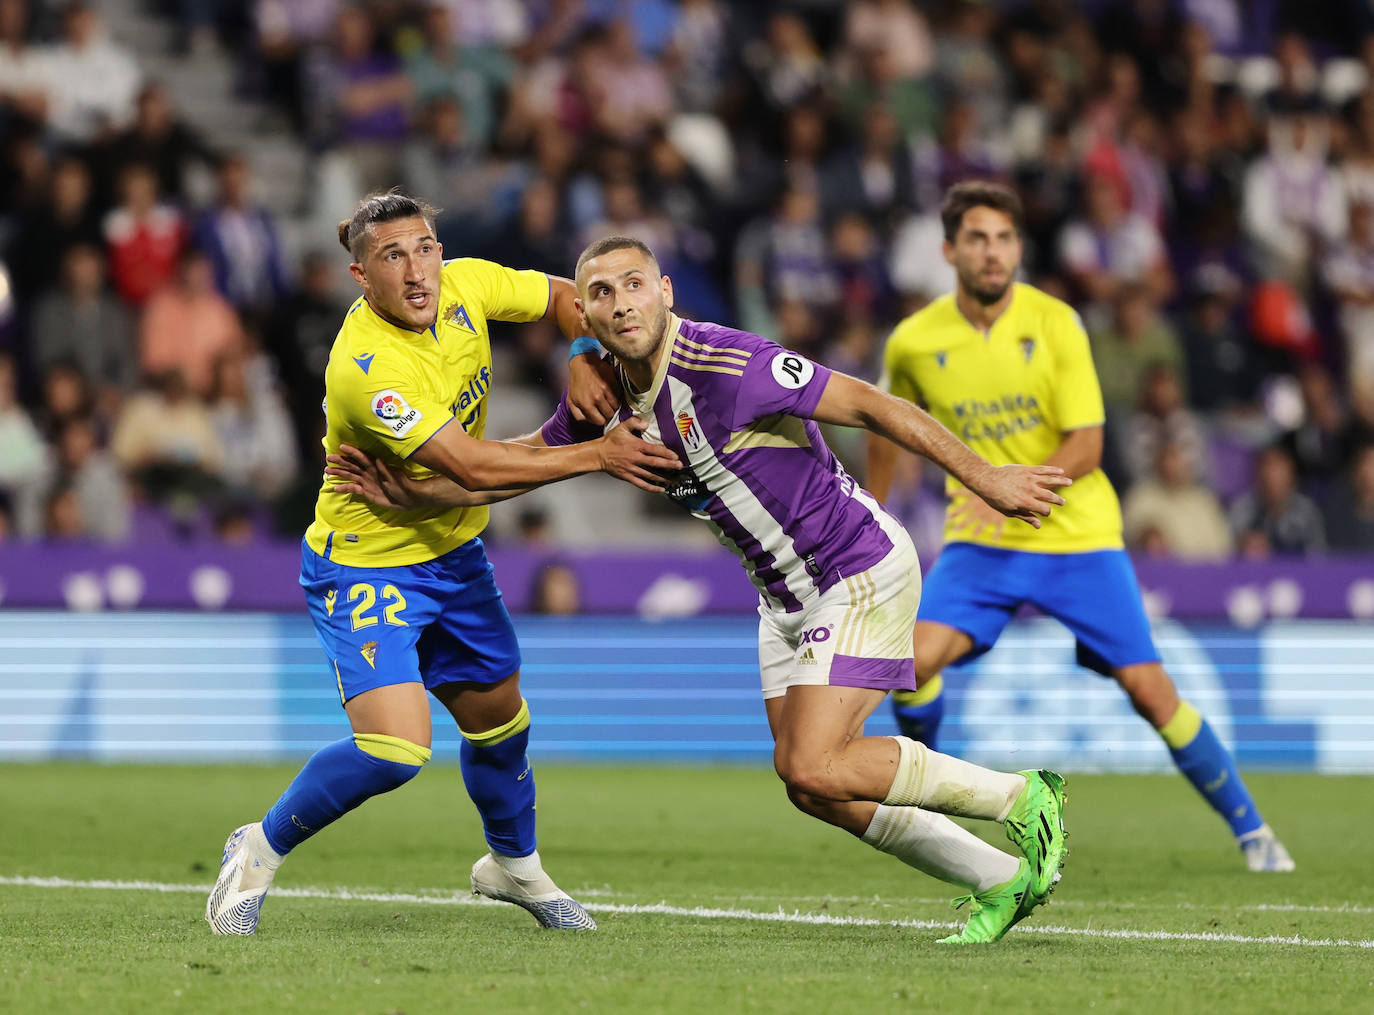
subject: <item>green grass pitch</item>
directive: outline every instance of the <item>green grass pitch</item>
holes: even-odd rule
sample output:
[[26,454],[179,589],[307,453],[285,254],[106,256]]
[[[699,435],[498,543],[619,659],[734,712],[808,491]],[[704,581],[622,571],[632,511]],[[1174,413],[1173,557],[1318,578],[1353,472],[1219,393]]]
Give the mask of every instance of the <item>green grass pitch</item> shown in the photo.
[[402,790],[367,804],[299,849],[281,871],[255,938],[216,938],[203,922],[204,899],[225,837],[235,825],[260,815],[293,772],[289,768],[244,766],[107,766],[74,764],[4,765],[0,843],[0,1012],[148,1013],[706,1012],[1366,1012],[1374,1010],[1374,875],[1370,874],[1374,779],[1254,775],[1251,787],[1300,866],[1294,875],[1247,874],[1225,828],[1178,777],[1069,776],[1070,858],[1054,901],[995,946],[956,950],[933,943],[957,922],[947,888],[790,809],[772,772],[748,768],[539,767],[541,852],[553,877],[588,905],[601,924],[594,935],[545,932],[516,907],[474,902],[466,892],[468,867],[485,849],[455,766],[433,765]]

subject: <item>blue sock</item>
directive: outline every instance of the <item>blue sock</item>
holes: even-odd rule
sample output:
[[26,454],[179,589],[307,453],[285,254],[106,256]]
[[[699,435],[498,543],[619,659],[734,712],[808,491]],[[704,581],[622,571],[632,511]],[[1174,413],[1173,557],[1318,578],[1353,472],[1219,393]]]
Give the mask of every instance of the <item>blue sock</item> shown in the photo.
[[415,776],[430,756],[430,750],[400,738],[376,734],[359,734],[326,746],[312,756],[263,820],[263,831],[269,845],[278,853],[284,855],[297,845],[369,798],[399,787]]
[[535,821],[535,781],[526,756],[530,722],[528,704],[522,700],[521,709],[511,721],[498,728],[479,734],[464,733],[460,754],[462,772],[467,790],[482,818],[486,839],[493,852],[516,857],[528,856],[536,850]]
[[1158,731],[1166,743],[1179,770],[1227,823],[1236,837],[1255,831],[1263,824],[1263,820],[1229,752],[1219,740],[1210,726],[1192,705],[1184,700],[1172,720]]
[[932,750],[936,749],[938,729],[945,711],[944,705],[942,676],[937,674],[931,680],[914,691],[895,691],[891,694],[894,717],[903,735],[924,744]]

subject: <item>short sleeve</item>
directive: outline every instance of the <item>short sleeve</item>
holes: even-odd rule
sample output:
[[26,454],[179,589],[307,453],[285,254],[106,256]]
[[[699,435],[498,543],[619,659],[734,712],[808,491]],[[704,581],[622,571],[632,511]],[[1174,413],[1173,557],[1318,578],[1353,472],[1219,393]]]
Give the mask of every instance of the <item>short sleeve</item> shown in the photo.
[[731,426],[733,430],[738,430],[759,419],[778,413],[807,418],[811,416],[819,402],[832,372],[829,368],[767,340],[759,340],[759,344],[754,348],[739,380]]
[[511,269],[487,260],[475,258],[460,258],[444,263],[444,273],[458,276],[457,284],[480,299],[483,316],[490,320],[517,322],[527,322],[541,319],[547,311],[551,294],[551,284],[547,275],[540,271]]
[[882,374],[878,383],[879,388],[895,396],[917,404],[921,402],[922,396],[905,352],[904,331],[900,326],[890,337],[884,348],[884,361]]
[[343,391],[331,394],[331,400],[341,401],[338,409],[350,427],[357,433],[366,434],[401,458],[407,458],[453,418],[450,407],[439,402],[403,366],[383,364],[378,356],[361,382],[350,385]]
[[1088,336],[1076,312],[1066,306],[1050,324],[1057,372],[1055,388],[1059,429],[1065,431],[1103,425],[1105,416],[1100,384],[1092,359]]
[[572,415],[568,402],[567,392],[565,391],[556,411],[542,426],[540,432],[542,440],[548,447],[557,447],[586,442],[602,436],[601,427],[586,421],[578,421]]

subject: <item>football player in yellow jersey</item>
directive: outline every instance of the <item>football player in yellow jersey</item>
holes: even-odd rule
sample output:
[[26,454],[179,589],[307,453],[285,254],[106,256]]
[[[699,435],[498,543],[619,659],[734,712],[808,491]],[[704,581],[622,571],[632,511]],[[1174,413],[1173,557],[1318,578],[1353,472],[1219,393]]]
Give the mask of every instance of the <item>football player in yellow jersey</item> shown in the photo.
[[[595,922],[545,874],[535,845],[534,779],[526,756],[530,719],[519,685],[520,650],[480,539],[489,502],[523,488],[602,470],[647,489],[662,489],[661,472],[680,467],[674,453],[638,438],[646,423],[629,419],[595,442],[554,449],[482,440],[491,375],[487,320],[530,321],[552,314],[570,335],[577,334],[576,291],[570,282],[469,258],[443,262],[430,206],[395,192],[370,195],[339,228],[339,238],[354,260],[349,269],[364,293],[344,318],[326,370],[327,453],[346,442],[386,459],[415,479],[444,476],[474,493],[460,505],[436,512],[388,510],[334,489],[339,482],[327,475],[302,550],[301,584],[353,734],[317,752],[262,820],[235,829],[225,846],[219,878],[207,902],[207,918],[216,933],[252,934],[274,872],[291,849],[363,801],[408,782],[430,757],[431,723],[427,690],[451,712],[462,734],[461,761],[465,785],[481,816],[490,850],[472,869],[473,891],[524,907],[545,927],[594,929]],[[619,404],[586,361],[578,403],[589,418],[604,422]]]
[[[1139,714],[1161,734],[1181,772],[1228,823],[1253,871],[1294,870],[1293,860],[1260,815],[1229,753],[1194,706],[1180,699],[1154,645],[1135,574],[1122,545],[1120,504],[1099,465],[1103,444],[1103,404],[1086,334],[1076,313],[1066,304],[1014,279],[1021,260],[1022,207],[1014,191],[997,184],[967,181],[951,188],[943,202],[944,257],[956,270],[956,289],[897,325],[885,348],[884,385],[894,394],[920,403],[973,449],[994,464],[1018,462],[1058,465],[1074,479],[1073,496],[1038,528],[1004,525],[1004,518],[971,492],[950,479],[945,548],[927,577],[914,634],[917,691],[893,694],[894,713],[904,734],[933,747],[943,709],[941,670],[989,651],[1015,612],[1027,602],[1060,621],[1076,635],[1079,663],[1118,681]],[[889,493],[896,447],[876,438],[869,443],[867,488],[882,501]]]

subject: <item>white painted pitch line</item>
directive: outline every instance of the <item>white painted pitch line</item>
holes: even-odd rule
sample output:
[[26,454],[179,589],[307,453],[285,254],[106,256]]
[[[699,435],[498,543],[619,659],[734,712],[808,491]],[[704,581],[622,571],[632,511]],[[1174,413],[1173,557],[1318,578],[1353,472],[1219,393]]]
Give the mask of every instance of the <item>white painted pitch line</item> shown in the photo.
[[[729,908],[675,906],[667,904],[631,904],[593,903],[585,908],[596,913],[635,915],[651,914],[703,919],[728,919],[815,925],[879,927],[932,930],[957,929],[961,923],[930,920],[891,920],[783,911],[759,911]],[[1056,925],[1023,924],[1013,929],[1017,933],[1109,939],[1276,945],[1307,947],[1346,947],[1374,950],[1374,939],[1304,938],[1300,936],[1251,936],[1212,932],[1178,932],[1155,930],[1076,928]],[[432,905],[501,905],[485,899],[460,894],[431,895],[353,891],[349,889],[281,888],[272,890],[276,897]],[[206,894],[210,885],[108,880],[75,880],[53,877],[0,876],[0,886],[103,890],[148,891],[163,893]]]

